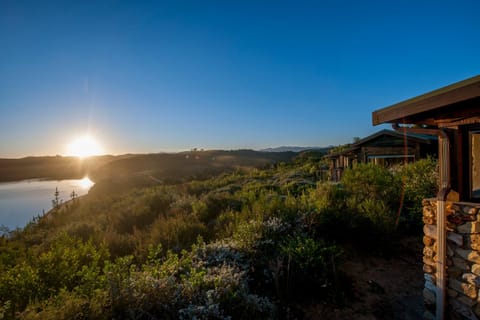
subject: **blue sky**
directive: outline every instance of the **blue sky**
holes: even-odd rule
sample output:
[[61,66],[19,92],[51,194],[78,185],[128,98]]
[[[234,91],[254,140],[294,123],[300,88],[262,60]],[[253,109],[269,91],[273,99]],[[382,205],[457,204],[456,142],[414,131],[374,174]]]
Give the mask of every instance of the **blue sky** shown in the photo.
[[260,148],[284,145],[311,146],[336,145],[351,142],[354,136],[362,137],[381,129],[371,125],[371,111],[480,73],[480,32],[480,1],[348,1],[344,0],[312,1],[31,1],[4,0],[0,2],[0,157],[62,154],[69,141],[87,132],[98,139],[108,153],[176,151],[194,148],[217,149]]

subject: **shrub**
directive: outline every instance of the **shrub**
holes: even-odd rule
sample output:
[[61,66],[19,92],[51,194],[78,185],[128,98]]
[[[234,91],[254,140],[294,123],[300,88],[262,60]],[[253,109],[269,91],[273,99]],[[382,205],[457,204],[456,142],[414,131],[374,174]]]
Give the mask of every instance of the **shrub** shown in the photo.
[[325,293],[332,290],[336,285],[336,268],[337,260],[341,252],[336,246],[328,245],[323,241],[314,239],[308,236],[288,236],[280,246],[280,252],[283,259],[283,271],[281,275],[283,287],[280,291],[289,298],[302,297],[313,292],[320,293],[321,290]]
[[346,170],[342,178],[341,183],[347,194],[346,205],[350,210],[368,218],[373,224],[379,232],[386,233],[393,230],[396,216],[396,212],[398,212],[400,204],[400,180],[389,170],[380,166],[372,164],[359,164],[353,168]]
[[105,291],[99,290],[95,291],[94,296],[90,298],[78,293],[65,290],[61,290],[59,294],[52,299],[48,300],[44,303],[31,304],[21,315],[21,318],[27,320],[46,320],[69,319],[110,319],[111,315],[106,308],[107,304],[107,295]]
[[151,225],[150,238],[149,243],[154,244],[160,243],[165,249],[172,249],[178,252],[191,246],[196,240],[199,235],[204,237],[208,235],[208,230],[204,224],[197,220],[196,216],[190,215],[179,215],[179,216],[167,218],[160,217]]
[[76,289],[79,293],[88,294],[105,285],[100,276],[104,260],[109,256],[105,246],[96,247],[91,241],[85,242],[70,237],[65,234],[56,239],[46,251],[37,256],[32,256],[7,271],[0,274],[0,302],[11,301],[10,310],[19,311],[24,309],[29,302],[43,300],[55,296],[63,289],[70,290]]
[[403,228],[418,230],[422,225],[422,200],[430,197],[434,197],[438,191],[439,180],[438,171],[438,162],[434,159],[429,157],[406,165],[395,168],[394,173],[400,177],[401,176],[404,195],[403,208],[400,223]]

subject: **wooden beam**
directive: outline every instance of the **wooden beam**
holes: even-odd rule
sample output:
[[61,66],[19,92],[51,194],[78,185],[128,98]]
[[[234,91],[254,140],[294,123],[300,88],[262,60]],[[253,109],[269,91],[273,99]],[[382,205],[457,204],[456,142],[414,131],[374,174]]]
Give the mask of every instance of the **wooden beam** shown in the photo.
[[471,99],[480,97],[480,75],[471,78],[410,99],[382,109],[377,110],[372,113],[372,121],[373,125],[376,125],[384,123],[401,123],[403,119],[439,108]]
[[[362,150],[370,155],[374,154],[391,155],[401,155],[405,153],[405,148],[401,146],[397,146],[399,147],[366,147],[362,148]],[[409,146],[407,149],[408,154],[412,154],[416,153],[414,151],[415,149]]]

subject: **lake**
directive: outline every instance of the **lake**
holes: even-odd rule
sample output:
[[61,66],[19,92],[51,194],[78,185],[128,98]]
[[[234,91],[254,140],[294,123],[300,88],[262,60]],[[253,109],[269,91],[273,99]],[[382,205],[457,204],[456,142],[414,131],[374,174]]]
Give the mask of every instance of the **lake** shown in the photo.
[[73,190],[79,196],[85,195],[94,183],[86,177],[82,179],[75,179],[55,181],[56,180],[29,180],[13,182],[0,183],[0,224],[9,228],[9,229],[22,228],[34,217],[48,211],[52,208],[52,202],[56,187],[60,193],[59,198],[64,201],[68,201]]

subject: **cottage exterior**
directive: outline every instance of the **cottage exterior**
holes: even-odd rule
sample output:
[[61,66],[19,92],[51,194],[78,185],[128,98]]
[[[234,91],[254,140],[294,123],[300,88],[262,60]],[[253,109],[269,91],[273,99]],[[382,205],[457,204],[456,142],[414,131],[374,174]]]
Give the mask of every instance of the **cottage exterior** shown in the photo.
[[373,124],[391,123],[394,129],[410,133],[433,134],[439,136],[440,191],[435,199],[424,199],[424,247],[423,256],[425,279],[424,299],[426,306],[425,319],[478,319],[480,315],[480,177],[480,76],[477,76],[373,112],[372,117]]
[[351,167],[356,163],[367,163],[369,162],[381,165],[386,167],[397,164],[414,161],[429,155],[436,156],[438,146],[437,137],[431,135],[423,134],[403,133],[390,130],[383,130],[362,139],[358,141],[345,150],[327,155],[327,157],[330,161],[330,179],[335,182],[339,181],[345,169]]

